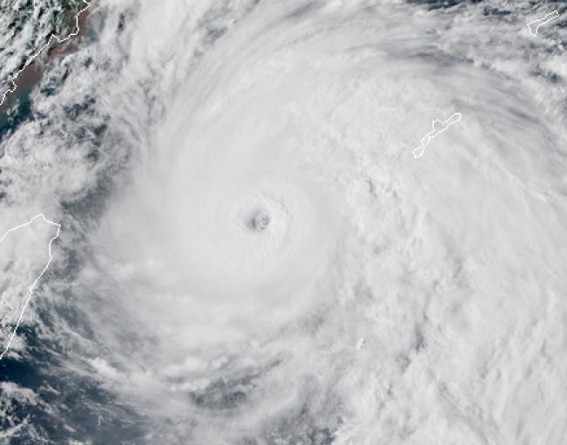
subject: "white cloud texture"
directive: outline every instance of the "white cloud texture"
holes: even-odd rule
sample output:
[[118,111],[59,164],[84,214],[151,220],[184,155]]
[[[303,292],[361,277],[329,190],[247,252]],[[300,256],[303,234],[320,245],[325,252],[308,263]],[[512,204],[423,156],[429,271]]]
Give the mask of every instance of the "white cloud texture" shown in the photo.
[[[146,418],[146,443],[276,444],[464,444],[560,443],[565,434],[565,282],[566,245],[565,154],[564,78],[555,85],[532,71],[541,65],[560,76],[563,69],[556,55],[533,54],[519,18],[496,24],[491,16],[481,20],[474,6],[446,13],[397,2],[361,3],[324,2],[303,9],[295,2],[249,4],[245,2],[100,2],[93,24],[99,37],[67,60],[71,74],[56,97],[36,96],[38,109],[49,110],[56,128],[106,123],[105,137],[86,136],[67,150],[47,133],[46,155],[49,191],[67,204],[53,207],[71,225],[61,251],[81,250],[83,261],[69,285],[73,304],[94,333],[89,345],[74,351],[101,386]],[[445,120],[456,111],[463,119],[432,140],[421,159],[411,154],[435,119]],[[60,115],[64,103],[79,95],[94,98],[93,114],[80,114],[76,122]],[[108,171],[115,173],[99,204],[95,196]],[[540,46],[555,48],[558,41],[542,32]],[[95,144],[99,153],[96,163],[84,161]]]

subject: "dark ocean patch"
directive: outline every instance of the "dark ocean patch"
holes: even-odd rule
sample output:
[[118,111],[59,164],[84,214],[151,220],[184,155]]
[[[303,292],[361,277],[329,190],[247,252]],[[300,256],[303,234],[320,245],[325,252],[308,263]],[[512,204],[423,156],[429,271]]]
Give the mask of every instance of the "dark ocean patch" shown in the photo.
[[8,100],[2,105],[0,113],[0,143],[6,138],[12,134],[24,123],[31,120],[33,117],[30,90],[20,90],[16,99]]
[[310,14],[318,10],[324,6],[323,2],[315,1],[310,1],[294,9],[285,16],[284,19],[289,20],[297,20],[301,19]]
[[[34,328],[29,326],[21,326],[18,332],[25,339],[27,346],[21,357],[7,355],[0,362],[0,381],[13,383],[32,391],[40,402],[13,398],[9,401],[8,416],[0,420],[0,428],[6,429],[27,419],[29,425],[22,428],[11,439],[10,444],[51,443],[66,443],[71,439],[85,441],[93,444],[126,443],[139,443],[145,434],[144,420],[133,411],[117,403],[114,396],[100,387],[98,383],[89,377],[77,374],[64,368],[68,357],[60,351],[60,347],[52,342],[38,337]],[[0,392],[0,399],[4,400],[8,396]]]
[[233,379],[221,378],[215,381],[201,391],[197,391],[191,394],[191,398],[194,404],[200,408],[208,410],[230,410],[235,409],[243,405],[248,399],[249,394],[253,391],[256,386],[256,382],[257,376],[252,375]]
[[483,0],[407,0],[408,3],[414,5],[426,6],[429,9],[444,9],[453,7],[458,5],[467,3],[471,4],[475,4],[483,2]]

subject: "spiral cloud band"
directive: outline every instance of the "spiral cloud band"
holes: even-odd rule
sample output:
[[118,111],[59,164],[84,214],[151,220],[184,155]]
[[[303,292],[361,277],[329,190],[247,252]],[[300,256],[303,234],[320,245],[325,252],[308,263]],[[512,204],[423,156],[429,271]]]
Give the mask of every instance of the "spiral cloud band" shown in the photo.
[[[507,22],[473,4],[431,9],[415,1],[249,2],[245,1],[149,2],[102,0],[92,10],[90,38],[59,67],[54,67],[41,83],[57,85],[53,93],[35,92],[36,121],[5,138],[6,154],[0,161],[13,177],[9,205],[14,213],[46,201],[63,226],[55,269],[35,310],[38,348],[54,360],[41,377],[58,389],[56,368],[76,382],[94,426],[83,429],[64,405],[48,406],[47,398],[14,378],[12,390],[44,410],[43,419],[57,412],[72,429],[24,429],[30,437],[67,438],[92,443],[270,444],[559,444],[566,434],[565,321],[567,219],[565,93],[564,30],[539,30],[536,44],[526,28],[520,1]],[[53,129],[41,132],[44,174],[35,178],[23,168],[26,147],[39,139],[42,115]],[[434,129],[424,154],[414,158],[413,149]],[[430,123],[460,116],[441,131]],[[73,117],[66,110],[82,101]],[[70,143],[57,138],[64,128]]]

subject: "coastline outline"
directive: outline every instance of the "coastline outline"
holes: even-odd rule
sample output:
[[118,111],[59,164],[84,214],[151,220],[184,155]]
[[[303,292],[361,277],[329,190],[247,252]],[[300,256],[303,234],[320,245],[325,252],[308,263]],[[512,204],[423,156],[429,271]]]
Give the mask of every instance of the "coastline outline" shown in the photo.
[[50,46],[53,40],[56,40],[58,45],[62,44],[80,33],[79,16],[90,7],[92,1],[82,0],[86,6],[77,12],[75,19],[75,30],[68,35],[68,36],[61,39],[53,33],[49,37],[47,43],[40,47],[40,49],[33,54],[21,69],[16,72],[16,73],[8,82],[10,86],[0,99],[0,107],[5,103],[7,95],[13,93],[17,90],[17,86],[16,82],[20,74],[29,66],[34,62],[37,57],[42,53],[45,48]]
[[57,231],[55,235],[50,238],[48,249],[48,260],[41,272],[34,280],[28,291],[28,294],[21,311],[15,326],[5,345],[4,349],[0,354],[0,360],[6,355],[9,350],[11,344],[16,335],[19,326],[23,317],[25,311],[33,295],[34,289],[49,267],[53,259],[52,248],[53,243],[59,236],[61,232],[61,224],[52,221],[46,218],[43,213],[39,213],[27,222],[13,227],[4,233],[0,238],[0,244],[12,233],[20,229],[27,227],[40,217],[44,222],[50,225],[57,227]]
[[[528,32],[533,36],[537,36],[538,29],[542,26],[548,23],[554,19],[559,17],[560,15],[557,10],[553,10],[552,12],[548,13],[543,17],[539,18],[527,23]],[[537,24],[533,30],[531,26],[529,26],[535,24]]]
[[420,146],[414,149],[413,152],[414,160],[422,156],[423,156],[425,149],[433,139],[441,133],[445,131],[452,125],[460,121],[462,117],[461,113],[456,112],[452,114],[449,118],[444,121],[438,119],[434,119],[431,125],[432,129],[422,138],[420,142]]

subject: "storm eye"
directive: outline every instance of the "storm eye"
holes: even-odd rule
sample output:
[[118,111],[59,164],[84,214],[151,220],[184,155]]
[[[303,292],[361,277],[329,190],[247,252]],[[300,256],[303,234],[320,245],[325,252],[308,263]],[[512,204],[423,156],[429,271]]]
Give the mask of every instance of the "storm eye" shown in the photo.
[[270,216],[265,210],[261,209],[254,213],[249,221],[249,226],[252,230],[257,231],[263,231],[267,228],[270,223]]

